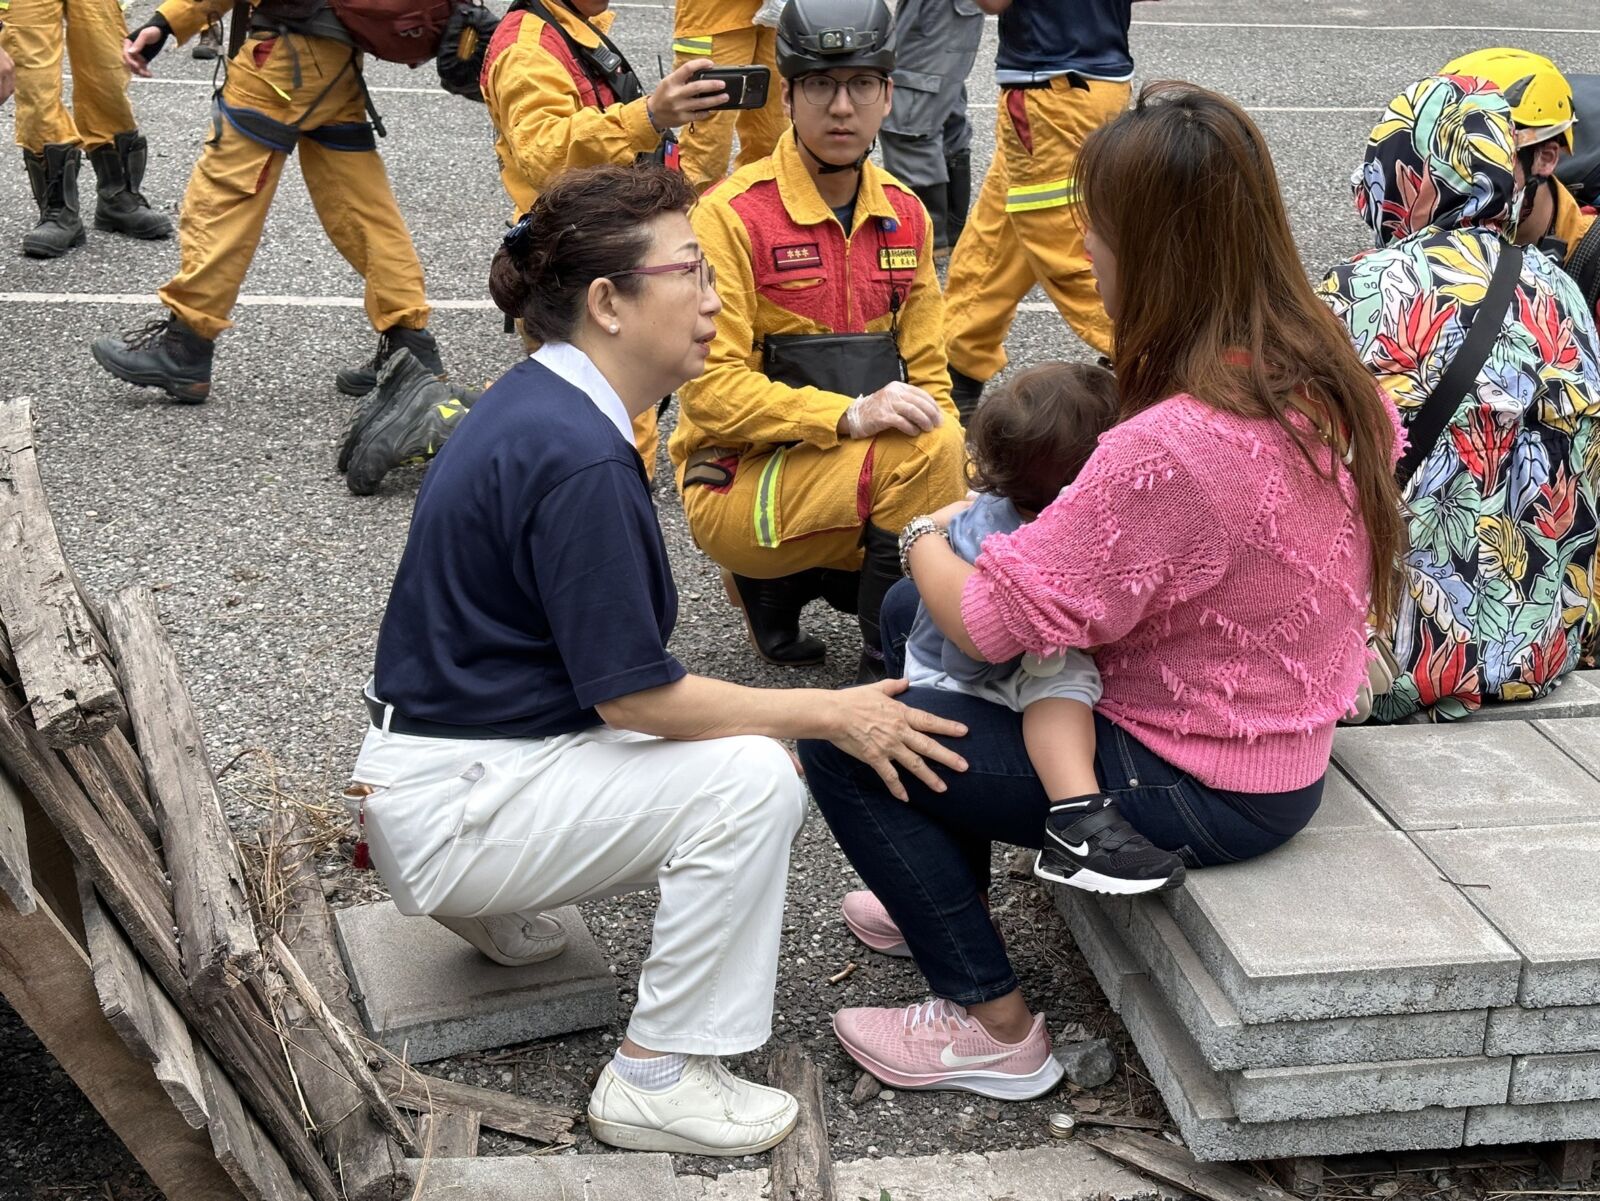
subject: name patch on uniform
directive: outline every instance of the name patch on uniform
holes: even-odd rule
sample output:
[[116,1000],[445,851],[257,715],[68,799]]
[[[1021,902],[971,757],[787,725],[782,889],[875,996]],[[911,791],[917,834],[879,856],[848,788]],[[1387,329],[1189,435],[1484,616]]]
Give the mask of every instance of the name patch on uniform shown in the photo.
[[918,258],[916,247],[880,247],[878,254],[880,270],[915,270]]
[[780,271],[822,266],[819,242],[774,247],[773,254],[775,268]]

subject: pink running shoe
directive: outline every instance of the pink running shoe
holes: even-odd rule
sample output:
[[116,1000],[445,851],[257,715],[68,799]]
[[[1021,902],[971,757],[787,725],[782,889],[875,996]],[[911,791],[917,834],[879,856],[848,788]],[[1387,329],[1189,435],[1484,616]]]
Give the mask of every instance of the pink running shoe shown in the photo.
[[851,1008],[838,1011],[833,1022],[835,1033],[848,1054],[878,1079],[897,1088],[927,1090],[965,1090],[996,1099],[1023,1100],[1038,1098],[1056,1088],[1065,1071],[1053,1056],[1043,1014],[1037,1015],[1027,1037],[1017,1044],[999,1043],[960,1006],[945,1000],[936,999],[904,1008]]
[[883,954],[896,957],[909,957],[910,953],[898,927],[873,892],[864,889],[850,892],[842,899],[841,908],[846,925],[855,936],[868,947]]

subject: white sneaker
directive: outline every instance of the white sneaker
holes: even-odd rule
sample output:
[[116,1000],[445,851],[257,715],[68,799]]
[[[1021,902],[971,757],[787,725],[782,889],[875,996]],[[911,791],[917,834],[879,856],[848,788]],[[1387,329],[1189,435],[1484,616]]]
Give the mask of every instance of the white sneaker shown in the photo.
[[741,1156],[767,1150],[786,1138],[798,1119],[798,1104],[789,1093],[734,1077],[714,1056],[689,1056],[678,1084],[656,1093],[636,1088],[620,1077],[609,1063],[602,1072],[591,1096],[587,1114],[588,1128],[597,1140],[624,1149],[720,1156]]
[[432,916],[433,920],[470,943],[491,960],[506,966],[524,966],[555,958],[567,948],[566,934],[556,919],[545,913],[531,912],[471,918]]

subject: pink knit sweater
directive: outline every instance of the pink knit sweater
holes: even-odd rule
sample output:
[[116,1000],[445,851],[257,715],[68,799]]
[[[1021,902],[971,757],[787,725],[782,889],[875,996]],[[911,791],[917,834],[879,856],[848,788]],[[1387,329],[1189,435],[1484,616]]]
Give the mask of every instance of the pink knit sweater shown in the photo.
[[1069,647],[1092,648],[1104,681],[1100,712],[1166,760],[1212,787],[1245,792],[1280,792],[1307,786],[1326,772],[1335,722],[1347,710],[1365,670],[1364,620],[1369,600],[1368,544],[1347,471],[1340,470],[1336,484],[1318,476],[1275,422],[1223,414],[1186,394],[1166,400],[1104,434],[1079,479],[1033,521],[1014,533],[988,538],[962,596],[963,621],[976,646],[992,661]]

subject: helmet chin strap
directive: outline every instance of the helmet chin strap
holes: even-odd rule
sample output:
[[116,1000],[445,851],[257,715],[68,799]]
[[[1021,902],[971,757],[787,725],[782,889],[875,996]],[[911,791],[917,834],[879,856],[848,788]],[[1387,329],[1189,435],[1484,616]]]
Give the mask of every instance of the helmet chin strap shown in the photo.
[[833,174],[860,170],[862,164],[866,161],[875,145],[875,138],[854,162],[843,165],[831,163],[823,159],[801,138],[794,120],[794,105],[791,97],[789,114],[792,126],[795,130],[796,142],[815,163],[819,174]]

